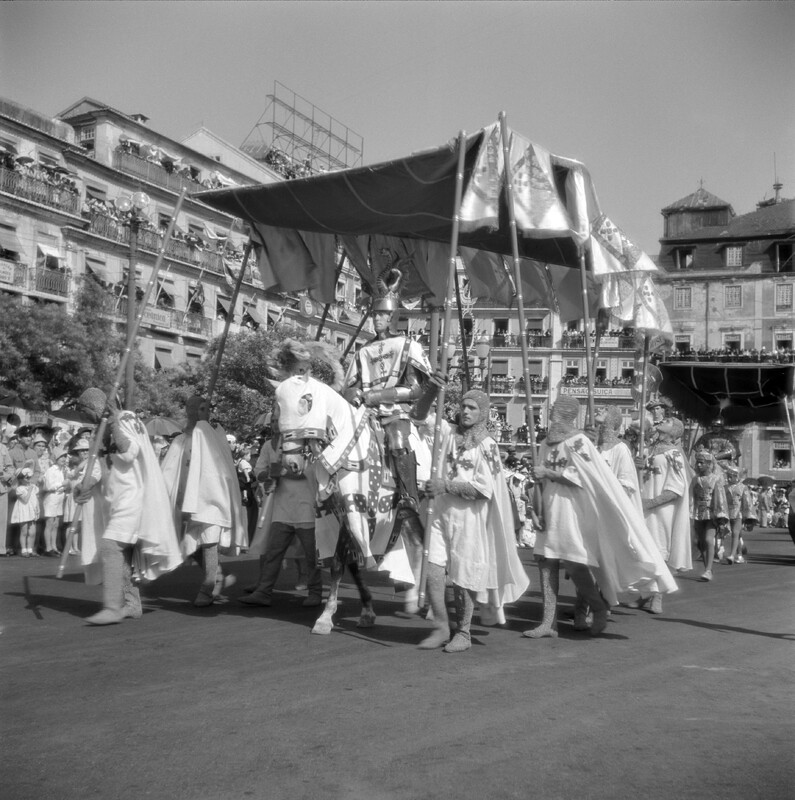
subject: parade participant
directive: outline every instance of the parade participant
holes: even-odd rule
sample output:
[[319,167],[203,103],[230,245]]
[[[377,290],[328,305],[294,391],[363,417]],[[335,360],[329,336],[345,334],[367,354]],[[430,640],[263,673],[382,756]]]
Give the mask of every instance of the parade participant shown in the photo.
[[659,396],[649,401],[646,405],[646,410],[650,413],[652,425],[656,426],[670,415],[671,409],[671,402]]
[[70,490],[66,496],[64,504],[64,522],[70,525],[74,523],[78,504],[77,499],[83,492],[85,498],[82,503],[79,521],[79,528],[73,535],[69,555],[80,555],[86,583],[90,585],[99,585],[102,581],[102,572],[100,559],[101,539],[107,520],[108,509],[103,494],[103,472],[101,459],[95,459],[90,479],[84,484],[90,447],[89,435],[86,431],[73,437],[68,446],[68,452],[75,462],[67,474]]
[[[427,574],[427,592],[434,620],[434,631],[418,646],[422,649],[433,649],[444,645],[444,651],[450,653],[465,651],[471,647],[470,627],[475,602],[498,608],[520,598],[530,583],[516,552],[516,543],[512,533],[512,512],[498,447],[486,428],[490,404],[488,395],[478,389],[463,394],[458,427],[443,421],[439,473],[426,484],[426,492],[435,499],[428,524],[430,541]],[[445,601],[445,569],[453,585],[457,622],[457,632],[449,642],[449,625]]]
[[597,409],[595,415],[595,421],[597,429],[597,448],[627,494],[640,507],[640,494],[637,473],[632,453],[628,445],[621,439],[619,434],[622,422],[621,413],[617,406],[607,405]]
[[298,576],[305,575],[308,594],[302,604],[305,608],[321,606],[323,588],[322,575],[316,556],[315,525],[315,501],[317,489],[308,461],[304,459],[302,464],[295,460],[295,470],[284,464],[282,444],[278,433],[278,405],[271,417],[272,439],[264,443],[257,465],[257,480],[263,484],[265,495],[272,495],[269,502],[265,497],[264,514],[250,551],[261,555],[259,581],[251,594],[238,598],[242,604],[269,607],[272,603],[272,594],[284,560],[290,552],[296,557],[295,545],[300,545],[303,564]]
[[705,566],[705,570],[701,577],[701,581],[711,581],[713,577],[713,564],[715,552],[716,529],[725,528],[728,523],[728,510],[724,485],[723,471],[716,465],[714,456],[708,450],[702,449],[696,452],[695,466],[696,472],[691,484],[691,516],[694,521],[696,544]]
[[716,466],[725,472],[730,467],[736,467],[739,453],[735,444],[728,436],[724,430],[721,422],[715,422],[707,433],[703,434],[694,444],[694,453],[704,449],[712,454]]
[[5,556],[13,554],[13,546],[10,535],[9,504],[9,496],[14,480],[14,464],[5,441],[0,441],[0,555]]
[[36,527],[36,521],[39,517],[39,494],[38,487],[33,479],[34,474],[32,468],[24,467],[16,471],[15,503],[11,515],[11,523],[19,525],[20,554],[24,557],[30,557],[38,555],[35,549]]
[[729,467],[726,471],[726,496],[728,509],[730,541],[729,546],[729,552],[721,562],[729,565],[746,563],[742,552],[742,532],[744,520],[750,518],[752,514],[750,489],[746,485],[740,482],[739,470],[734,467]]
[[[142,614],[139,591],[132,583],[132,563],[135,556],[141,576],[150,580],[177,567],[181,559],[166,486],[145,427],[131,410],[120,411],[107,408],[107,397],[101,389],[90,388],[82,392],[77,406],[95,422],[99,422],[104,414],[109,414],[108,435],[106,441],[110,462],[106,491],[109,513],[101,544],[103,608],[85,621],[93,625],[107,625],[120,622],[125,618],[140,618]],[[84,504],[89,498],[82,492],[76,500]]]
[[652,539],[641,514],[587,436],[576,428],[580,405],[575,397],[563,396],[554,403],[550,415],[550,425],[534,470],[536,479],[543,481],[542,489],[544,529],[537,534],[535,553],[541,575],[544,607],[541,625],[524,633],[528,638],[557,637],[557,598],[559,563],[563,563],[577,590],[585,598],[593,613],[590,635],[602,634],[606,626],[609,606],[617,603],[617,594],[642,581],[657,578],[662,592],[673,592],[677,588]]
[[[692,570],[692,562],[689,508],[689,486],[685,461],[677,442],[682,437],[683,423],[675,417],[666,417],[657,426],[657,436],[641,469],[640,490],[646,524],[663,559],[674,573]],[[638,598],[629,603],[629,607],[640,608],[647,606],[651,614],[662,614],[662,594],[654,581],[632,587],[641,593]]]
[[235,465],[225,435],[209,424],[209,407],[205,398],[193,394],[185,405],[187,423],[183,433],[174,438],[162,463],[162,471],[171,504],[182,553],[185,559],[196,555],[205,572],[193,606],[208,607],[220,598],[224,588],[232,584],[234,576],[224,576],[219,560],[219,548],[236,555],[248,545],[245,515]]
[[757,499],[757,507],[760,527],[765,528],[770,526],[773,511],[774,497],[773,489],[771,485],[767,485],[760,488]]
[[65,494],[69,486],[66,465],[69,453],[63,448],[56,448],[52,453],[52,463],[45,471],[42,480],[42,510],[45,521],[44,534],[44,555],[52,557],[61,555],[56,544],[60,525],[63,514]]
[[423,348],[418,342],[404,335],[391,334],[390,325],[400,305],[399,289],[403,276],[399,269],[390,267],[379,276],[376,293],[372,301],[371,310],[375,339],[360,348],[351,362],[345,381],[347,399],[356,406],[364,403],[367,407],[375,409],[384,431],[399,494],[399,507],[412,512],[415,518],[419,508],[415,457],[409,442],[411,404],[419,398],[430,375],[431,369]]

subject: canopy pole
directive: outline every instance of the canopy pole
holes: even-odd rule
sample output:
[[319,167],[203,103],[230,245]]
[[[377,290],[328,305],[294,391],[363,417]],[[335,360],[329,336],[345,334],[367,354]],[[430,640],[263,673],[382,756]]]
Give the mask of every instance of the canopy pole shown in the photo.
[[519,328],[519,334],[525,390],[526,423],[530,432],[531,442],[530,452],[531,458],[531,466],[535,466],[538,456],[535,432],[535,421],[532,398],[532,388],[528,357],[529,353],[527,338],[521,274],[521,268],[518,244],[518,235],[515,214],[513,190],[510,172],[510,148],[506,115],[504,111],[499,114],[504,165],[505,186],[513,260],[513,265]]
[[793,415],[791,417],[789,408],[786,401],[786,396],[784,400],[784,405],[787,416],[787,420],[790,436],[791,448],[791,459],[792,457],[792,453],[795,452],[795,433],[793,430],[793,418],[795,418],[795,399],[791,398]]
[[[462,202],[466,145],[466,134],[462,129],[458,137],[458,155],[452,223],[447,290],[444,309],[444,323],[442,331],[445,346],[450,330],[452,313],[450,292],[454,290],[460,221],[460,211]],[[441,435],[446,391],[446,380],[440,386],[437,398],[431,468],[431,479],[436,479],[440,468]],[[418,603],[421,608],[425,603],[430,536],[436,499],[432,497],[428,505],[427,520],[424,531]],[[434,309],[431,318],[431,363],[437,365],[445,379],[447,375],[447,346],[438,347],[438,309]]]
[[641,395],[639,416],[640,428],[638,443],[638,456],[643,458],[645,434],[645,410],[647,399],[647,389],[646,374],[649,351],[650,336],[648,332],[644,332],[643,356],[642,360],[641,381]]
[[[325,303],[322,315],[315,338],[315,341],[319,341],[327,319],[331,303]],[[343,268],[345,257],[345,253],[343,248],[335,273],[335,286],[336,288],[336,283],[340,276]]]
[[253,241],[250,237],[245,249],[242,265],[235,285],[230,303],[230,311],[227,317],[219,343],[214,366],[211,375],[205,399],[209,406],[218,378],[222,359],[237,300],[248,263],[250,255],[253,245]]
[[431,309],[429,339],[429,361],[436,368],[440,368],[439,359],[439,348],[440,316],[439,307],[436,306]]
[[[90,480],[103,440],[108,421],[108,417],[115,405],[121,384],[124,379],[141,323],[142,319],[148,308],[148,303],[164,259],[166,248],[171,239],[178,215],[188,190],[183,189],[175,206],[174,211],[159,249],[156,261],[154,266],[137,314],[129,331],[125,348],[119,361],[113,383],[107,396],[106,409],[92,438],[85,473],[80,485],[80,493],[88,490]],[[69,552],[82,515],[83,505],[77,503],[73,519],[68,528],[64,545],[56,572],[56,578],[62,578],[64,574]]]
[[362,313],[362,316],[358,326],[352,337],[349,341],[342,355],[340,360],[344,361],[352,349],[369,316],[369,308],[367,311]]
[[594,378],[592,368],[589,315],[585,253],[584,245],[578,246],[579,254],[582,304],[583,308],[583,320],[586,357],[586,368],[588,397],[587,410],[587,426],[593,426],[595,417],[594,400]]
[[[459,329],[462,345],[462,359],[464,366],[464,381],[463,388],[464,392],[468,391],[471,387],[471,379],[470,375],[468,353],[464,328],[463,319],[463,312],[461,300],[458,270],[456,269],[454,274],[455,282],[455,291],[459,325]],[[473,333],[473,343],[474,341],[474,331]]]

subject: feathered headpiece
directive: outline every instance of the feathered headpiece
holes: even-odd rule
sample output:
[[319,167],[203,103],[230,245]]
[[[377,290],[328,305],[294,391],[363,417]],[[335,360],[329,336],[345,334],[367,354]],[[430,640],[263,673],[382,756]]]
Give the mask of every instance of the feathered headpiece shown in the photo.
[[395,312],[400,306],[400,296],[399,291],[403,278],[403,272],[395,266],[390,266],[381,272],[376,280],[375,288],[371,308],[372,312],[382,311]]

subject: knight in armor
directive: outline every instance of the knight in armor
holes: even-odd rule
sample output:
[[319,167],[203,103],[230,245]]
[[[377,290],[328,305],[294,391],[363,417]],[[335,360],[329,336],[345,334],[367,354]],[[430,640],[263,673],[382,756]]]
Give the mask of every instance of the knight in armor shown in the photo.
[[415,456],[409,440],[411,429],[410,413],[412,406],[423,394],[431,373],[430,365],[421,344],[405,335],[391,333],[390,326],[400,305],[399,288],[404,274],[395,267],[389,267],[379,275],[371,307],[375,338],[357,352],[349,367],[345,381],[347,399],[355,406],[363,404],[374,410],[385,434],[385,441],[392,464],[399,498],[399,509],[417,514],[419,509],[419,497]]

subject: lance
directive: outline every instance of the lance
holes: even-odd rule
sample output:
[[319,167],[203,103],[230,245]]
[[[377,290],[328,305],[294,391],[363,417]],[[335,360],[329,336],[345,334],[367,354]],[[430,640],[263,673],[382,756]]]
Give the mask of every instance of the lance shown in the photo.
[[[465,132],[461,130],[458,137],[458,162],[457,167],[449,262],[448,283],[448,295],[445,300],[442,340],[446,342],[450,329],[452,314],[450,292],[454,291],[460,220],[460,210],[462,201],[466,144]],[[431,468],[431,479],[436,478],[440,469],[439,461],[441,446],[441,435],[446,389],[446,381],[442,381],[438,395],[434,431]],[[430,538],[435,502],[435,497],[429,500],[427,520],[424,531],[421,568],[418,595],[418,603],[421,608],[425,603]],[[446,377],[448,360],[447,347],[439,347],[438,365],[442,374]]]
[[[119,362],[113,384],[107,397],[106,410],[101,419],[96,432],[92,440],[85,471],[80,487],[81,494],[90,488],[92,474],[108,423],[108,415],[115,406],[120,386],[125,376],[127,367],[148,302],[164,259],[166,247],[170,240],[187,191],[183,189],[178,199],[172,216],[158,252],[157,258],[136,317],[128,335],[126,345]],[[67,531],[66,539],[56,573],[57,578],[63,577],[69,552],[82,515],[83,504],[78,504],[72,521]]]
[[365,323],[369,316],[370,311],[368,310],[362,313],[362,316],[358,326],[341,357],[341,361],[344,361],[353,347]]
[[207,391],[206,400],[209,406],[218,379],[222,357],[236,305],[245,272],[253,245],[252,241],[250,238],[246,245],[242,264],[233,291],[232,297],[230,303],[230,311],[225,322],[224,327],[219,343],[214,366],[211,375]]
[[[315,340],[319,341],[329,313],[331,303],[326,303],[324,306],[320,322],[316,333]],[[345,253],[342,248],[340,258],[335,271],[335,286],[342,272],[345,258]]]

